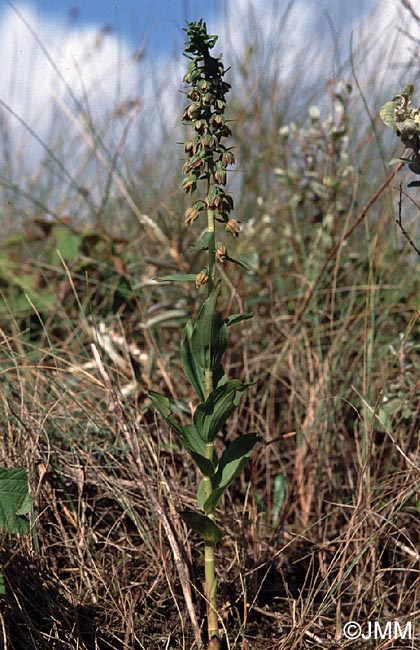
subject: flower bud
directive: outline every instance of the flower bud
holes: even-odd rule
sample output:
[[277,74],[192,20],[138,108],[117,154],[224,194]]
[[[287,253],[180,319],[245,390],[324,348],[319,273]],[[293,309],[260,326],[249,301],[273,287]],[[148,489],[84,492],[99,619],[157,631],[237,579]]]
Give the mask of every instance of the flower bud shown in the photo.
[[198,88],[193,88],[187,93],[187,97],[194,102],[198,102],[200,99],[200,92],[196,89]]
[[193,207],[190,207],[186,210],[185,215],[185,224],[187,225],[191,225],[198,218],[199,214],[199,210]]
[[213,94],[208,92],[204,94],[204,95],[202,98],[202,102],[204,106],[210,106],[213,102]]
[[187,153],[194,153],[194,148],[195,142],[193,141],[187,141],[184,145],[184,152]]
[[214,150],[217,146],[218,142],[216,137],[213,135],[208,133],[201,137],[201,142],[204,147],[209,150]]
[[231,134],[231,130],[226,124],[222,124],[217,130],[217,135],[220,137],[229,137]]
[[223,167],[222,163],[218,162],[217,164],[216,162],[216,171],[215,169],[214,176],[215,180],[218,184],[223,185],[226,183],[226,171]]
[[191,104],[184,110],[183,119],[187,121],[191,121],[197,119],[201,114],[201,104],[197,102],[193,102],[195,103]]
[[235,164],[235,159],[234,154],[230,151],[225,151],[222,156],[222,163],[224,167],[230,166]]
[[214,102],[214,107],[217,112],[223,112],[226,104],[224,100],[220,99],[216,99]]
[[192,156],[191,159],[185,162],[182,168],[182,172],[184,175],[196,171],[201,170],[204,166],[204,156],[200,154],[194,156]]
[[194,155],[198,152],[201,147],[200,136],[196,136],[193,140],[189,141],[186,142],[184,146],[184,151],[190,155]]
[[231,233],[234,237],[238,237],[239,236],[240,228],[238,222],[234,219],[230,219],[226,225],[225,228],[227,232]]
[[208,131],[208,124],[206,120],[202,119],[197,119],[194,123],[194,128],[198,133],[203,134],[207,133]]
[[210,120],[211,126],[215,127],[216,126],[220,126],[224,125],[225,121],[224,116],[218,113],[214,113],[216,114],[213,114]]
[[205,79],[200,79],[197,84],[197,86],[199,89],[201,91],[205,93],[206,92],[210,89],[210,82]]
[[191,174],[184,179],[181,187],[185,192],[191,193],[195,191],[197,186],[197,179],[195,175]]
[[224,264],[226,260],[227,254],[227,249],[225,245],[224,244],[220,244],[217,248],[215,254],[217,261],[218,261],[222,264]]
[[222,197],[221,206],[222,211],[228,213],[230,213],[234,208],[234,203],[232,197],[229,195],[224,194]]
[[201,286],[202,286],[208,283],[209,277],[207,272],[205,271],[200,271],[196,276],[195,281],[195,285],[198,290]]
[[205,204],[208,208],[213,209],[217,207],[218,199],[219,199],[218,194],[217,188],[213,185],[211,185],[209,189],[208,193],[204,200]]

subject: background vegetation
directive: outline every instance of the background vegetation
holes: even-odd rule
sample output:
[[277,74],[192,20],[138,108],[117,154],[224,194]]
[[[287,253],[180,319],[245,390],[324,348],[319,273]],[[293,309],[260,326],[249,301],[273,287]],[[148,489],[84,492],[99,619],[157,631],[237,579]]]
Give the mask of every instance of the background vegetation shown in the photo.
[[[237,165],[231,187],[243,233],[235,251],[255,270],[224,285],[226,311],[254,310],[255,318],[236,327],[224,366],[228,375],[254,384],[221,438],[226,445],[237,430],[255,431],[263,439],[245,473],[220,504],[226,537],[217,549],[223,624],[227,631],[227,649],[356,648],[341,635],[346,621],[391,620],[419,622],[419,371],[420,363],[418,259],[396,224],[400,180],[405,187],[409,172],[390,179],[387,160],[403,153],[378,120],[379,107],[407,82],[418,83],[419,69],[400,70],[394,88],[374,86],[379,75],[361,83],[353,60],[337,68],[335,78],[318,78],[316,86],[281,82],[277,64],[264,65],[268,47],[255,35],[241,60],[224,61],[232,66],[231,115]],[[189,416],[193,395],[182,377],[178,353],[184,324],[199,302],[190,286],[161,287],[152,279],[159,274],[196,269],[182,221],[187,204],[180,190],[182,150],[178,131],[167,127],[158,143],[136,155],[124,144],[142,111],[140,101],[119,109],[127,127],[112,150],[102,142],[100,126],[89,122],[90,157],[79,160],[62,155],[65,141],[53,140],[34,174],[16,181],[12,166],[13,143],[4,121],[4,153],[1,173],[4,234],[0,255],[1,467],[26,466],[35,503],[33,535],[1,538],[7,595],[0,604],[4,648],[95,649],[192,648],[196,635],[184,603],[183,568],[199,622],[203,619],[202,576],[193,569],[203,550],[175,513],[190,500],[194,470],[168,430],[156,417],[146,393],[152,387],[169,396],[180,395],[179,410]],[[412,238],[418,243],[417,208],[403,193],[401,217]],[[389,640],[372,642],[372,648],[390,648]],[[416,647],[406,639],[394,647]]]

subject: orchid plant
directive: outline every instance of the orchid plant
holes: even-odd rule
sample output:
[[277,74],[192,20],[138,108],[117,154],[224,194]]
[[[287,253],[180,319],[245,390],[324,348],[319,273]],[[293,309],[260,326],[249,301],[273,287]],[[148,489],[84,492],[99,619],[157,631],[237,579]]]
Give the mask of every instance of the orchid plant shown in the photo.
[[219,37],[207,34],[206,24],[202,20],[187,23],[185,53],[190,62],[183,80],[190,88],[185,92],[189,102],[182,114],[183,122],[192,128],[192,136],[183,144],[187,158],[183,166],[184,179],[181,188],[190,196],[202,187],[202,194],[186,211],[185,224],[189,227],[198,220],[204,220],[204,229],[192,248],[196,251],[205,251],[207,265],[195,274],[163,276],[160,281],[193,281],[198,291],[205,291],[206,295],[195,319],[187,321],[181,352],[183,370],[197,396],[197,404],[189,424],[182,426],[176,418],[177,407],[166,396],[150,391],[150,398],[154,406],[176,434],[179,441],[197,466],[202,476],[197,491],[198,511],[185,510],[179,514],[189,527],[204,540],[204,567],[209,647],[219,647],[219,635],[215,557],[215,547],[223,535],[216,521],[216,511],[226,489],[240,473],[251,456],[257,440],[255,433],[238,435],[221,453],[214,448],[219,432],[238,405],[248,386],[237,379],[228,379],[222,365],[231,326],[252,317],[251,313],[234,314],[224,317],[219,309],[222,287],[218,266],[225,267],[228,261],[246,269],[246,264],[230,256],[226,244],[218,239],[215,229],[220,229],[235,239],[239,236],[240,226],[231,214],[235,206],[231,195],[226,192],[227,168],[235,162],[233,151],[222,142],[232,134],[225,117],[226,99],[230,86],[224,79],[225,69],[220,56],[216,58],[209,53]]

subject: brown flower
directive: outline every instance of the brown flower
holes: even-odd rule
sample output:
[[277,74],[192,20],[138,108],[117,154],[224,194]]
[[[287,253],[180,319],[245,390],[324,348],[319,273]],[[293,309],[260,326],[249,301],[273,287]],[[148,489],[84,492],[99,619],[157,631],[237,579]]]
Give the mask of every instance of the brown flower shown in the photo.
[[217,261],[218,261],[222,264],[224,264],[226,260],[227,254],[227,249],[225,245],[224,244],[220,244],[217,248],[215,253]]
[[239,237],[240,228],[238,222],[234,219],[230,219],[227,224],[226,223],[225,229],[235,237]]

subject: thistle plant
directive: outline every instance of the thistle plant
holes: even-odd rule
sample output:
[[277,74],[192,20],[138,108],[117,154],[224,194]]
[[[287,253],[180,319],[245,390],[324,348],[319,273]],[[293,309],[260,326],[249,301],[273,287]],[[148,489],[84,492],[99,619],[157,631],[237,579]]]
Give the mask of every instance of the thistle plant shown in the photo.
[[[414,107],[411,101],[411,97],[414,91],[414,86],[410,84],[406,85],[401,93],[393,97],[391,101],[386,102],[380,109],[380,116],[384,124],[392,129],[400,139],[405,146],[407,151],[406,157],[399,157],[391,160],[390,164],[399,163],[398,169],[407,163],[410,171],[417,175],[420,175],[420,107]],[[402,190],[400,185],[400,191],[399,214],[396,221],[402,233],[416,253],[420,256],[420,249],[414,242],[402,223]],[[409,182],[408,187],[420,187],[420,181],[417,180]],[[418,207],[418,203],[412,202]]]
[[186,93],[189,103],[184,110],[182,117],[184,123],[192,128],[193,133],[183,146],[187,159],[183,166],[184,179],[181,188],[190,196],[200,188],[203,194],[186,210],[185,223],[188,228],[199,219],[203,221],[202,233],[192,247],[196,251],[203,251],[207,260],[206,266],[193,275],[173,275],[162,277],[162,281],[193,281],[198,291],[207,293],[195,319],[187,321],[181,352],[183,370],[196,394],[198,403],[189,424],[181,426],[176,417],[177,407],[165,396],[150,391],[151,402],[169,425],[202,474],[197,491],[197,503],[200,511],[184,511],[179,514],[189,527],[204,540],[205,597],[207,606],[208,638],[213,647],[218,647],[217,583],[215,565],[215,547],[223,535],[215,521],[217,508],[226,489],[240,473],[250,457],[257,441],[256,434],[239,435],[221,452],[215,448],[218,435],[227,420],[238,406],[247,386],[237,379],[228,379],[222,365],[230,327],[241,321],[252,317],[251,313],[233,314],[225,318],[219,310],[222,288],[217,265],[226,266],[229,261],[245,268],[245,263],[230,256],[226,243],[217,239],[216,226],[233,238],[239,237],[239,224],[231,215],[234,208],[233,198],[225,191],[228,167],[234,164],[234,153],[223,142],[232,133],[225,118],[226,96],[231,86],[224,80],[225,70],[221,57],[215,58],[209,53],[217,41],[217,36],[208,35],[205,22],[188,22],[185,52],[190,64],[183,81],[190,87]]
[[[416,108],[412,106],[411,99],[414,89],[413,85],[409,84],[404,87],[402,92],[394,97],[392,100],[385,103],[380,110],[380,116],[385,125],[392,128],[401,141],[411,153],[409,156],[393,159],[391,163],[399,162],[403,164],[408,164],[410,171],[416,174],[420,174],[420,107]],[[420,186],[420,181],[414,181],[408,186]]]

